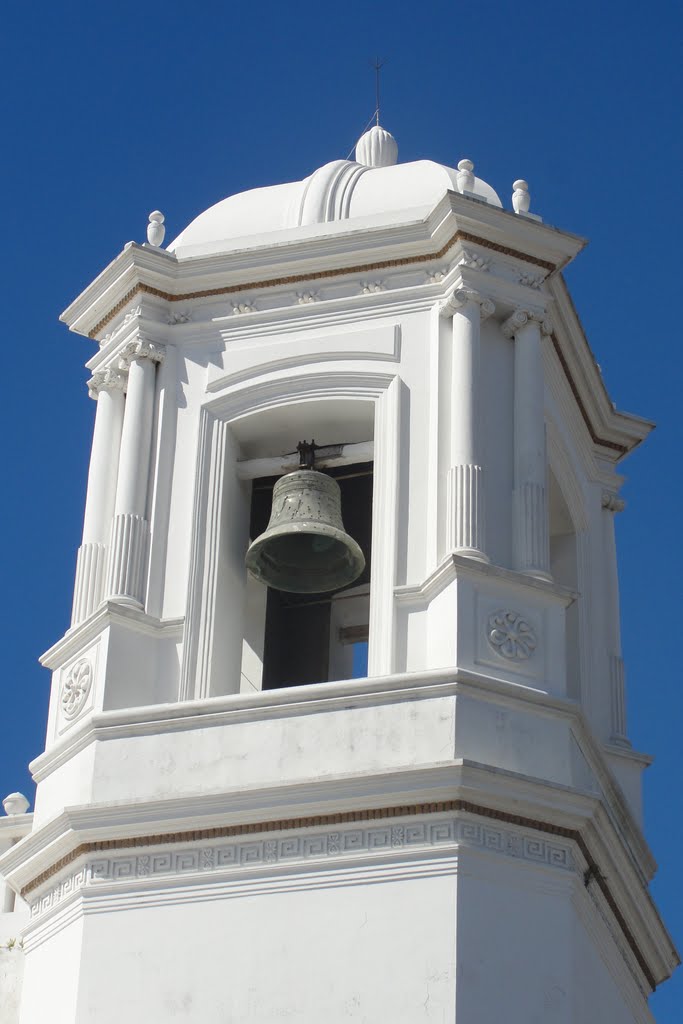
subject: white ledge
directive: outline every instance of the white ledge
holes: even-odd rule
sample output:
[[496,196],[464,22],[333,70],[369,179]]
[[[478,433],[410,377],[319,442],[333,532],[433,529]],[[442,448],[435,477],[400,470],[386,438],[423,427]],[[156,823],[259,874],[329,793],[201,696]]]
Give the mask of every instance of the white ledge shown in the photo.
[[487,577],[506,583],[516,588],[530,589],[538,594],[542,594],[553,602],[566,606],[570,605],[578,596],[575,592],[558,584],[462,555],[451,554],[420,584],[399,585],[393,589],[397,602],[409,604],[419,604],[429,602],[446,588],[445,587],[460,575]]

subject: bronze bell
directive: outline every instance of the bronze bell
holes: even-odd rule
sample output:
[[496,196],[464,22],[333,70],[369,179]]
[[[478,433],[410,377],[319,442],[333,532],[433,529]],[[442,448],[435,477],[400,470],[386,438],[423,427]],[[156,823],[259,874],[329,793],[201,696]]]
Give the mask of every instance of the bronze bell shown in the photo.
[[339,589],[355,581],[365,569],[365,558],[358,543],[345,532],[341,516],[341,493],[338,483],[330,476],[311,468],[302,468],[281,477],[274,485],[270,520],[264,533],[254,540],[247,551],[246,566],[253,577],[275,589],[296,593],[321,593]]

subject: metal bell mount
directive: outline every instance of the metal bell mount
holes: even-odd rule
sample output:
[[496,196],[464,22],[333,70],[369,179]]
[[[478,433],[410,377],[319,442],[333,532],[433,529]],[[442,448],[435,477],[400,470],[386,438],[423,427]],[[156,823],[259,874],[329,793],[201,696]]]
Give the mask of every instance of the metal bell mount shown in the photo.
[[275,589],[295,593],[325,593],[348,585],[358,578],[365,568],[365,558],[358,543],[345,532],[341,515],[341,493],[338,483],[331,477],[313,468],[316,447],[314,441],[299,443],[300,468],[280,478],[274,485],[271,515],[267,528],[248,548],[245,565],[253,577]]

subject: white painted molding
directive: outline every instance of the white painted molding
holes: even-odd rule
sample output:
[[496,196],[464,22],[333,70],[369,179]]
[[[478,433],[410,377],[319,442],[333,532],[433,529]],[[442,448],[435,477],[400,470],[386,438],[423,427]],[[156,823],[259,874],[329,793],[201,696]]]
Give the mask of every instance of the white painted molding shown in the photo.
[[37,891],[29,900],[31,922],[51,913],[79,890],[83,896],[103,890],[112,895],[118,890],[122,895],[152,889],[167,882],[208,885],[214,881],[247,875],[252,880],[259,877],[264,881],[277,876],[284,867],[291,873],[353,862],[371,863],[380,859],[386,866],[384,878],[392,877],[391,864],[397,858],[406,866],[408,856],[423,859],[427,853],[456,857],[461,848],[476,850],[553,870],[577,872],[575,843],[461,814],[392,818],[388,823],[375,822],[268,833],[241,839],[150,847],[127,853],[90,857],[76,869],[63,872],[62,877]]
[[401,441],[401,415],[403,383],[398,376],[385,381],[388,386],[376,397],[375,414],[375,446],[372,529],[372,559],[370,589],[368,676],[386,675],[394,670],[393,662],[395,651],[394,635],[395,625],[394,590],[396,582],[397,551],[399,527],[399,502],[400,461],[403,449]]
[[[319,398],[376,401],[376,438],[374,452],[373,549],[370,614],[370,673],[388,672],[393,638],[393,592],[396,556],[396,496],[398,486],[400,379],[390,374],[315,370],[317,371],[289,378],[286,393],[280,381],[250,381],[217,398],[201,411],[187,609],[186,642],[184,646],[180,698],[184,700],[212,694],[211,667],[216,608],[219,539],[222,520],[220,496],[226,485],[226,458],[229,424],[245,414]],[[375,635],[378,639],[373,648],[373,621]]]

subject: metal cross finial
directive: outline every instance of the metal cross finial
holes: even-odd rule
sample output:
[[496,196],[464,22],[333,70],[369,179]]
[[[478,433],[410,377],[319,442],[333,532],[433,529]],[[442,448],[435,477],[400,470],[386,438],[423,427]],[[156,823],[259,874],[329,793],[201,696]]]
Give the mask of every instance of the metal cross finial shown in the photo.
[[383,66],[386,64],[387,60],[376,57],[372,65],[375,71],[376,97],[376,104],[375,117],[376,125],[379,126],[380,106],[380,72]]

